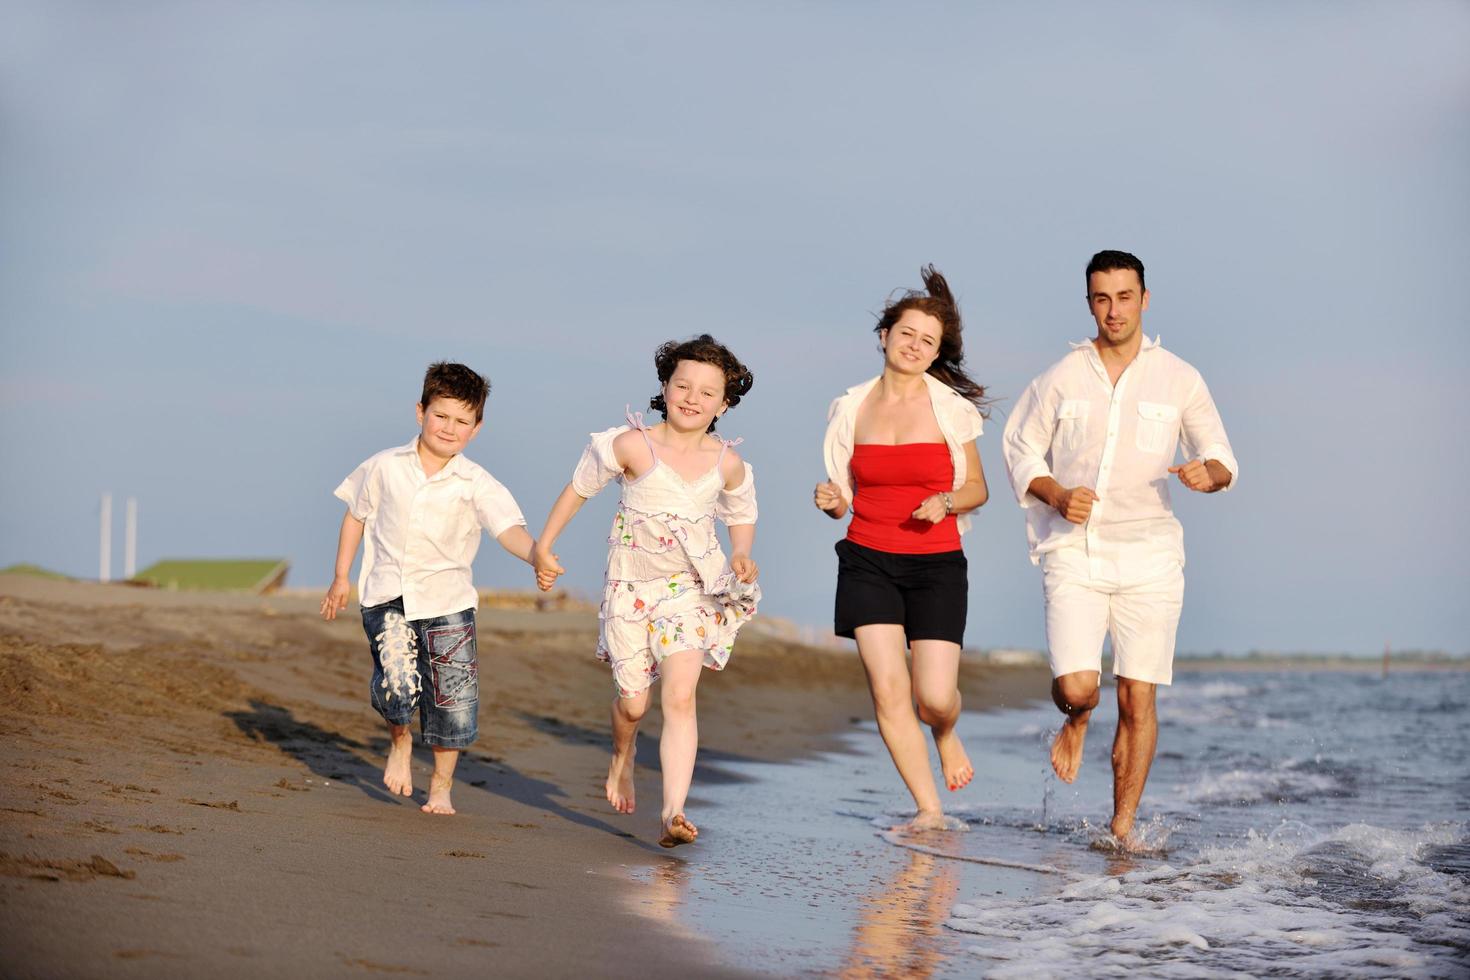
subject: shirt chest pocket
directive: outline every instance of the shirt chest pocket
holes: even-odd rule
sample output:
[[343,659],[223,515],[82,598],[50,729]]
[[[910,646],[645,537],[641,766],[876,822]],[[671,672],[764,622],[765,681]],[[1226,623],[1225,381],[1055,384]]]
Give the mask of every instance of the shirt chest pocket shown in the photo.
[[469,490],[456,487],[452,490],[442,489],[430,494],[423,502],[421,525],[426,535],[442,548],[446,547],[453,551],[459,549],[472,532],[475,520],[473,500]]
[[1075,452],[1085,444],[1090,413],[1091,403],[1085,400],[1068,400],[1062,402],[1058,410],[1055,443],[1062,451]]
[[1138,417],[1135,443],[1139,451],[1152,454],[1161,454],[1170,449],[1177,434],[1179,425],[1179,411],[1175,406],[1162,403],[1139,401],[1138,406]]

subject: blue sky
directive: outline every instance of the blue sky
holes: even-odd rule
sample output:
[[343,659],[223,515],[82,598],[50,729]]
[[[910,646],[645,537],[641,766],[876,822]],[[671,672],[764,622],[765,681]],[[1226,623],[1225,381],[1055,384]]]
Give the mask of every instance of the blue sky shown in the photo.
[[[329,492],[362,457],[413,436],[412,404],[427,361],[458,358],[492,378],[486,428],[468,453],[512,488],[536,531],[587,437],[654,393],[651,353],[661,340],[711,331],[754,368],[756,388],[725,424],[756,468],[762,508],[757,545],[769,612],[817,626],[829,621],[838,526],[809,507],[828,400],[881,367],[870,328],[883,299],[934,261],[961,294],[970,369],[1000,400],[980,450],[994,493],[968,539],[971,646],[1041,646],[1040,578],[1025,557],[1023,517],[1005,491],[998,439],[1005,412],[1030,378],[1091,332],[1080,270],[1097,248],[1128,248],[1146,262],[1153,296],[1144,328],[1205,373],[1243,465],[1239,490],[1207,498],[1176,493],[1190,560],[1181,650],[1470,650],[1464,436],[1465,316],[1460,290],[1470,255],[1470,13],[1462,3],[1271,4],[538,4],[7,4],[0,54],[0,429],[0,565],[24,561],[95,576],[98,492],[140,499],[140,564],[171,556],[289,556],[299,586],[328,581],[340,508]],[[598,591],[611,493],[578,516],[560,548],[572,588]],[[529,585],[530,574],[488,542],[475,569],[481,585]]]

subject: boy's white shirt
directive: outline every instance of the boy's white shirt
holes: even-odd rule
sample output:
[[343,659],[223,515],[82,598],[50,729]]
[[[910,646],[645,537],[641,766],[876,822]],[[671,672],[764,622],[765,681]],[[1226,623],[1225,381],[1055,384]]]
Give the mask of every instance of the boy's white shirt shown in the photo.
[[[926,383],[935,417],[949,450],[954,471],[953,489],[957,490],[964,484],[967,466],[965,448],[983,433],[983,420],[974,404],[938,379],[926,373],[922,376]],[[853,502],[850,465],[853,452],[855,421],[860,406],[882,375],[849,389],[830,404],[828,415],[829,422],[824,441],[824,457],[828,478],[838,486],[844,500],[851,509]],[[960,514],[956,519],[958,533],[964,534],[971,525],[970,514]]]
[[479,546],[481,528],[495,537],[526,520],[509,491],[480,466],[458,453],[433,477],[426,476],[419,458],[416,438],[407,445],[382,451],[360,464],[333,492],[364,525],[364,549],[358,584],[361,605],[368,608],[402,596],[406,620],[431,619],[478,606],[478,598],[472,583],[471,566]]

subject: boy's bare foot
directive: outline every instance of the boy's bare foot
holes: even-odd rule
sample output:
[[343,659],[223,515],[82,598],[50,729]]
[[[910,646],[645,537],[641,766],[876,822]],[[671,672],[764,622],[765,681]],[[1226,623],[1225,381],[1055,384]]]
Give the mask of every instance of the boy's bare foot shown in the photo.
[[1074,782],[1080,768],[1088,720],[1084,717],[1070,717],[1064,722],[1053,741],[1050,755],[1053,768],[1057,776],[1066,783]]
[[631,814],[635,809],[635,792],[633,775],[634,763],[631,751],[626,757],[615,753],[610,763],[607,780],[605,785],[606,797],[614,810],[620,813]]
[[411,730],[406,726],[402,726],[402,731],[392,731],[390,749],[383,776],[384,785],[395,795],[412,796],[413,791],[412,784],[411,769],[413,740]]
[[662,847],[671,848],[684,844],[693,843],[697,838],[699,830],[680,813],[674,815],[665,825],[663,835],[658,842]]
[[960,790],[973,779],[974,771],[967,754],[956,732],[952,729],[945,734],[935,736],[935,744],[939,754],[947,788],[952,791]]
[[437,775],[431,778],[430,789],[428,799],[421,807],[422,812],[433,814],[452,815],[456,813],[451,803],[452,777],[443,780]]

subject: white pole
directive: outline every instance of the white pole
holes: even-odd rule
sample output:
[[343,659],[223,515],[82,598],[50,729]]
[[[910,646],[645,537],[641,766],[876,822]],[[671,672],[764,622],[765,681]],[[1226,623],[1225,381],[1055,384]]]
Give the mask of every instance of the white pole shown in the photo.
[[110,581],[111,543],[111,528],[112,508],[111,493],[103,492],[101,496],[100,521],[100,544],[99,581],[104,583]]
[[136,573],[137,515],[137,502],[135,497],[129,497],[126,502],[125,523],[125,538],[124,579],[129,580],[133,579]]

